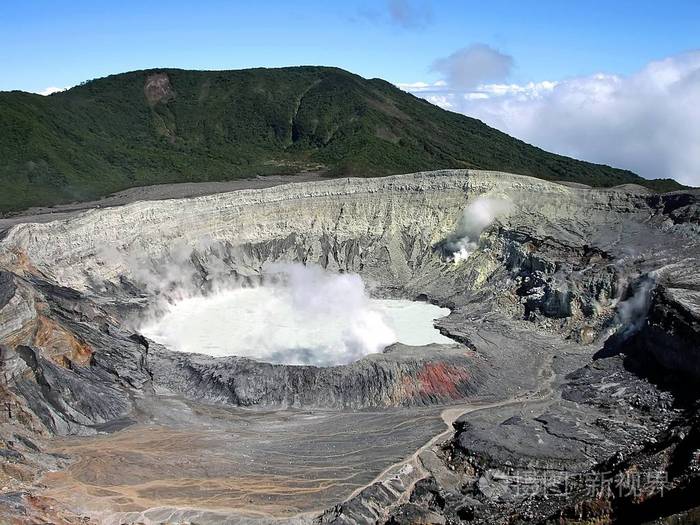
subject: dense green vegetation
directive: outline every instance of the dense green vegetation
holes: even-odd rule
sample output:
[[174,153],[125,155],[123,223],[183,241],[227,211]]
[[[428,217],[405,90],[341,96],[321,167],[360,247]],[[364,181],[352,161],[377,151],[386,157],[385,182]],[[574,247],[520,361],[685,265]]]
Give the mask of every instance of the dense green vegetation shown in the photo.
[[334,175],[373,176],[442,168],[477,168],[501,170],[555,180],[568,180],[600,187],[634,182],[664,191],[681,188],[673,180],[644,180],[631,172],[551,154],[506,135],[474,119],[440,109],[379,79],[368,80],[340,69],[321,67],[297,67],[293,68],[222,71],[149,70],[126,73],[95,80],[47,97],[21,92],[0,92],[0,211],[96,198],[127,187],[171,182],[227,180],[235,178],[323,169]]

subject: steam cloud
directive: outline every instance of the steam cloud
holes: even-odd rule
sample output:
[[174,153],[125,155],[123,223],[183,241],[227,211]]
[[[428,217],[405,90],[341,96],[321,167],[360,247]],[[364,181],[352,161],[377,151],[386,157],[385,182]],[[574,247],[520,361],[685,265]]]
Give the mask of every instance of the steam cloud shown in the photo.
[[[380,352],[398,339],[381,310],[372,305],[362,279],[356,274],[333,274],[319,267],[296,264],[269,264],[264,269],[262,286],[222,289],[209,296],[193,296],[176,302],[158,319],[147,323],[139,329],[143,334],[176,350],[188,352],[203,352],[213,355],[234,355],[251,357],[274,363],[328,365],[350,363],[368,354]],[[217,341],[212,347],[212,333]]]
[[174,243],[168,248],[166,255],[158,258],[152,258],[136,247],[128,251],[109,246],[102,246],[98,251],[98,256],[101,261],[116,262],[116,271],[123,276],[141,292],[145,292],[152,301],[151,309],[157,311],[165,304],[207,293],[211,293],[241,285],[240,278],[225,261],[230,255],[222,243],[203,237],[193,244],[182,241]]
[[457,224],[455,231],[446,241],[443,249],[449,254],[449,258],[456,263],[466,260],[477,248],[480,233],[498,217],[506,215],[512,211],[513,204],[510,200],[494,197],[479,197],[467,206]]
[[646,321],[649,310],[651,304],[652,292],[656,285],[656,275],[652,272],[633,283],[631,287],[633,294],[617,305],[615,322],[620,326],[615,334],[618,342],[623,342],[636,333],[643,327]]

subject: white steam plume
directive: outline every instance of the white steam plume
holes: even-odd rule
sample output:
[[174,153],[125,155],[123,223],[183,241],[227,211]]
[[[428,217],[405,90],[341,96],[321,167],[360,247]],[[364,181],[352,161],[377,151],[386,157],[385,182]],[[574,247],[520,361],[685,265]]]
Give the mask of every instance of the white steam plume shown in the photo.
[[453,233],[445,242],[444,249],[452,261],[458,263],[468,258],[477,249],[480,233],[497,218],[509,214],[513,208],[512,201],[504,198],[496,197],[479,197],[469,204],[462,214]]
[[[203,352],[212,355],[234,355],[252,357],[271,363],[308,364],[322,366],[350,363],[368,354],[380,352],[398,340],[383,313],[371,303],[362,280],[357,274],[334,274],[315,266],[276,263],[265,266],[262,286],[222,289],[207,297],[197,296],[174,302],[162,317],[141,327],[143,334],[176,350],[188,352]],[[218,342],[213,344],[212,333]]]
[[[222,289],[227,289],[239,284],[238,279],[225,259],[228,255],[223,244],[207,237],[203,237],[192,243],[177,241],[169,246],[167,252],[158,258],[152,258],[135,248],[121,249],[111,246],[100,246],[97,251],[98,260],[104,265],[108,262],[116,267],[116,271],[156,302],[174,302],[178,300]],[[152,308],[159,304],[151,304]]]
[[652,292],[656,285],[656,275],[652,272],[639,280],[632,286],[633,294],[623,301],[619,302],[617,306],[615,319],[616,323],[619,327],[616,333],[617,341],[624,341],[639,331],[644,325],[647,319],[652,297]]

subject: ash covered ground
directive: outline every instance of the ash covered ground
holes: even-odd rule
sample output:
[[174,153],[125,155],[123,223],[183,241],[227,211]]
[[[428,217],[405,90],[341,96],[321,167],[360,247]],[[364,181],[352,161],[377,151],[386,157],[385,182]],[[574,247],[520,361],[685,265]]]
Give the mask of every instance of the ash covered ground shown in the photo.
[[[646,523],[697,523],[700,504],[700,419],[697,394],[700,375],[700,215],[697,190],[660,194],[635,186],[601,189],[574,187],[505,173],[453,170],[370,179],[317,181],[80,211],[46,223],[15,221],[0,239],[0,339],[3,369],[1,518],[7,522],[100,523]],[[293,263],[361,277],[373,298],[421,300],[452,311],[435,325],[452,343],[411,346],[396,344],[341,366],[287,366],[236,356],[220,357],[178,352],[145,337],[138,328],[183,297],[206,297],[225,287],[260,286],[266,265]]]

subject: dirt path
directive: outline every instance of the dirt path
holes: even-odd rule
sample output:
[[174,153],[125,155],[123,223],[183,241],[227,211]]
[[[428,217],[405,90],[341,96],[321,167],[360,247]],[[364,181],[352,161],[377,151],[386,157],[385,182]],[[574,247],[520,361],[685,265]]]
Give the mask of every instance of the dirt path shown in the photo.
[[550,356],[540,372],[541,387],[535,391],[526,393],[496,402],[484,403],[468,403],[451,406],[442,410],[441,417],[447,428],[442,432],[432,438],[407,458],[391,465],[385,469],[368,484],[355,490],[345,501],[347,502],[358,496],[363,491],[376,483],[382,483],[387,489],[396,494],[397,498],[391,508],[407,502],[417,482],[431,475],[431,471],[423,462],[421,456],[428,451],[433,450],[436,445],[443,442],[454,434],[453,424],[459,418],[465,415],[485,410],[518,405],[524,405],[545,401],[552,397],[553,391],[552,386],[556,378],[552,365],[553,356]]

